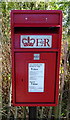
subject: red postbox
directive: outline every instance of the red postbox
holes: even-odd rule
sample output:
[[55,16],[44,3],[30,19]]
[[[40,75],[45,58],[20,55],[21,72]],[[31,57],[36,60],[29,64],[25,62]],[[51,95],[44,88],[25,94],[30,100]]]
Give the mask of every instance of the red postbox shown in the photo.
[[60,57],[61,45],[62,25],[62,11],[58,10],[12,10],[11,15],[11,26],[12,50],[12,87],[13,93],[12,91],[13,99],[13,105],[18,106],[53,106],[57,105],[58,101],[58,97],[59,79],[59,75]]

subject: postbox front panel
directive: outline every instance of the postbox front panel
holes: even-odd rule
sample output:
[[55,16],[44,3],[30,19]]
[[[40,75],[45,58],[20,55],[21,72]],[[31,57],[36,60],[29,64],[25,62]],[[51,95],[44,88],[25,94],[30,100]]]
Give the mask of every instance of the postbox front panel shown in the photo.
[[12,10],[11,15],[11,26],[12,50],[12,87],[13,105],[18,106],[53,106],[57,105],[58,101],[58,97],[59,79],[59,74],[60,58],[61,44],[62,24],[62,11],[58,10]]
[[[55,101],[55,78],[56,64],[55,66],[57,54],[55,53],[45,52],[39,53],[41,52],[37,53],[32,52],[28,53],[23,52],[25,53],[20,52],[22,53],[15,53],[15,92],[16,90],[15,95],[15,102],[19,104],[19,103],[23,103],[23,104],[28,102],[37,103],[41,102],[44,103],[54,103]],[[51,76],[50,74],[51,72]],[[49,98],[48,96],[49,94]]]

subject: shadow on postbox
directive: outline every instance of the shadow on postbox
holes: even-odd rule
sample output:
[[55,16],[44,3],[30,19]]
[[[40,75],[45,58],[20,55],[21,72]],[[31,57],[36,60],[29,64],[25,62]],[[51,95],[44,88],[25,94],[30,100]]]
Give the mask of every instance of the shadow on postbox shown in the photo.
[[12,10],[11,13],[11,29],[12,49],[12,91],[13,105],[16,106],[56,106],[58,103],[58,99],[59,81],[59,76],[60,56],[61,46],[62,26],[62,11],[58,10],[16,10]]

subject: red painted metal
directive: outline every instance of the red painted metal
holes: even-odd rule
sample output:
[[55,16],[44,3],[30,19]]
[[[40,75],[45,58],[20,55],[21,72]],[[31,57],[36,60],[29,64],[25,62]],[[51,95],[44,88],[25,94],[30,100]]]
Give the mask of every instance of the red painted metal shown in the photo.
[[[60,57],[61,47],[62,29],[62,11],[58,10],[12,10],[11,13],[11,30],[12,48],[12,87],[13,105],[16,106],[56,106],[58,102],[59,81],[59,75]],[[45,64],[44,81],[44,92],[28,92],[28,63],[43,63]],[[20,48],[20,36],[22,35],[52,35],[52,47],[50,48]],[[33,60],[33,58],[34,54],[38,54],[36,53],[40,54],[40,60]]]

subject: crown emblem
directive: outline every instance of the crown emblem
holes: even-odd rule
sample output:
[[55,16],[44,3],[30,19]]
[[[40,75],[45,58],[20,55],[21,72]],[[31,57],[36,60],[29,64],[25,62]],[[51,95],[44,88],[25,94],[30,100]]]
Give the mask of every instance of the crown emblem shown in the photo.
[[30,37],[26,38],[28,39],[24,38],[23,37],[22,42],[24,46],[33,46],[35,42],[35,39],[33,38],[30,39]]

